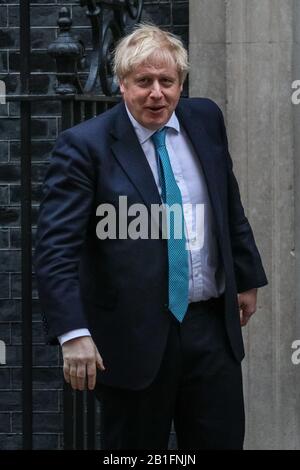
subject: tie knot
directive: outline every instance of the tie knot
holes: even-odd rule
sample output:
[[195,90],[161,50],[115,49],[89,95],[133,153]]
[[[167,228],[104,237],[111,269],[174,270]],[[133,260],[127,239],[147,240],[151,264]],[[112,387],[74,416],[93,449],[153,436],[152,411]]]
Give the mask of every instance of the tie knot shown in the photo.
[[166,127],[163,127],[163,128],[155,132],[151,137],[156,149],[160,148],[165,146],[166,130],[167,130]]

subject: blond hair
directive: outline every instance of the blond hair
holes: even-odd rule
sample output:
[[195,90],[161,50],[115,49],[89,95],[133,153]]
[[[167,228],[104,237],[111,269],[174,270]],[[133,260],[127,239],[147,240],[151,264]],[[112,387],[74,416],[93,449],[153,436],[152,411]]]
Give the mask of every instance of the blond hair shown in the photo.
[[154,25],[142,23],[137,26],[133,32],[121,39],[116,48],[114,54],[114,73],[120,82],[132,71],[134,67],[148,61],[162,61],[171,64],[175,64],[177,68],[181,85],[184,81],[189,70],[187,52],[181,40],[173,34],[165,31]]

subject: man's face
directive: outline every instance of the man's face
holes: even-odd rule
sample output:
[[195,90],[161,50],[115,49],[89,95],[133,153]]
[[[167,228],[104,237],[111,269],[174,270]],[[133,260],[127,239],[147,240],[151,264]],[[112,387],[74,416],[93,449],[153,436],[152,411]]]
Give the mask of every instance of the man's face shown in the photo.
[[127,107],[136,120],[143,126],[152,130],[157,130],[167,123],[177,105],[182,89],[176,65],[163,62],[157,62],[152,65],[148,63],[141,64],[135,67],[133,71],[127,75],[125,79],[120,82],[120,89]]

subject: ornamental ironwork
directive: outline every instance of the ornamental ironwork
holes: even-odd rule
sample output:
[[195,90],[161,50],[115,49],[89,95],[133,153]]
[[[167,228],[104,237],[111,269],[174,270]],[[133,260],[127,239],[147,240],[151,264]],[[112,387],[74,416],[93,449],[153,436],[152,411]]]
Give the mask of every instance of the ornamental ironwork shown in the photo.
[[57,72],[57,80],[56,93],[62,95],[78,93],[83,94],[93,93],[99,84],[103,93],[108,96],[116,95],[119,90],[118,84],[114,76],[112,68],[112,55],[116,44],[128,31],[134,24],[138,23],[141,17],[143,5],[143,0],[80,0],[80,6],[84,8],[91,25],[92,43],[92,51],[87,51],[82,40],[71,33],[72,23],[70,8],[62,7],[59,13],[58,23],[59,31],[57,39],[49,47],[47,52],[56,60]]

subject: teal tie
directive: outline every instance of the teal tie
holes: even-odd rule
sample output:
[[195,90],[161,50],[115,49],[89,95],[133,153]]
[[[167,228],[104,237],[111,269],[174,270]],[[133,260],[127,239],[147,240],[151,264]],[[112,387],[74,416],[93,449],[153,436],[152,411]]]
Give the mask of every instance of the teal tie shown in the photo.
[[[169,209],[174,203],[179,207],[181,216],[179,217],[181,226],[176,229],[175,222],[177,218],[172,210],[169,212],[168,241],[169,286],[169,309],[179,322],[182,322],[188,306],[188,254],[186,248],[186,240],[184,232],[184,219],[181,192],[175,180],[168,153],[165,143],[166,133],[166,127],[154,133],[151,138],[154,144],[157,155],[159,158],[159,166],[160,179],[162,190],[162,200]],[[178,238],[179,232],[182,235]]]

